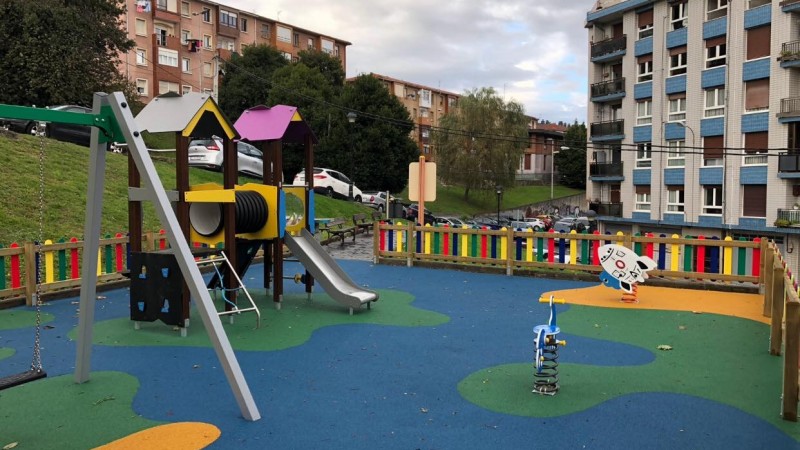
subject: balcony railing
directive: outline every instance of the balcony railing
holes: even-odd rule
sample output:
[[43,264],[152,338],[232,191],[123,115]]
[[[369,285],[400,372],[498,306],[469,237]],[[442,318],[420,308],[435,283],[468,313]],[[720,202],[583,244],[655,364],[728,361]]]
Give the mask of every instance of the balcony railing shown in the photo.
[[591,97],[599,97],[619,93],[625,93],[625,77],[618,79],[600,82],[591,85]]
[[621,120],[617,120],[602,122],[596,122],[591,124],[591,136],[594,137],[599,136],[616,135],[620,135],[624,134],[624,119],[619,119]]
[[777,117],[787,117],[800,116],[800,97],[793,97],[789,98],[781,99],[781,104],[780,111]]
[[615,176],[623,176],[623,162],[613,162],[611,163],[592,163],[590,166],[590,176],[594,177]]
[[783,7],[795,4],[800,3],[800,0],[782,0],[779,4],[780,7]]
[[779,207],[777,214],[777,220],[783,220],[787,221],[791,224],[800,224],[800,209],[780,209]]
[[779,159],[778,172],[800,172],[800,149],[793,152],[785,152],[779,153]]
[[626,49],[626,34],[616,38],[611,38],[592,44],[591,49],[591,57],[597,57],[612,53]]
[[598,216],[622,217],[622,203],[604,203],[590,202],[589,207],[590,210],[595,211]]
[[[784,62],[789,61],[795,61],[800,59],[800,40],[796,40],[783,43],[780,55],[780,61]],[[800,0],[797,1],[800,2]]]

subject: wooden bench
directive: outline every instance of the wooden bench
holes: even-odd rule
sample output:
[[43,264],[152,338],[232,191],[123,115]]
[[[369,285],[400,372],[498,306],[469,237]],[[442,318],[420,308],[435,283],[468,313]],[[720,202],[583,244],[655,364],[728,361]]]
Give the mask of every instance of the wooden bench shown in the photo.
[[335,238],[340,238],[343,246],[345,238],[348,233],[353,236],[353,241],[355,241],[355,227],[346,226],[345,220],[342,218],[337,218],[328,222],[320,227],[320,231],[328,234],[328,239]]
[[374,225],[374,221],[368,219],[366,213],[359,213],[353,215],[353,222],[354,226],[357,231],[363,229],[365,233],[369,233]]

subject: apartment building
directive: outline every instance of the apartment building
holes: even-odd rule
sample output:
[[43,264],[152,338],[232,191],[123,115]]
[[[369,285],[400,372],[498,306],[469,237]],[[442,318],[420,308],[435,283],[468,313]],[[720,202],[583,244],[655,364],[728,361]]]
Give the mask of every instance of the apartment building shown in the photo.
[[213,2],[196,0],[127,0],[127,12],[123,19],[130,39],[136,42],[135,48],[122,56],[120,71],[135,83],[141,101],[147,103],[150,99],[167,92],[204,92],[216,97],[219,78],[219,58],[228,59],[232,52],[241,52],[247,45],[269,45],[281,51],[288,60],[296,60],[300,50],[313,49],[323,51],[338,57],[346,69],[346,48],[350,42]]
[[529,117],[528,129],[529,145],[525,150],[520,162],[516,177],[517,181],[539,183],[549,182],[553,180],[558,181],[557,174],[558,169],[554,161],[555,154],[559,152],[564,141],[564,137],[567,127],[562,124],[544,123],[533,117]]
[[652,0],[600,1],[586,16],[590,50],[588,76],[590,85],[588,114],[587,201],[598,214],[602,231],[645,232],[713,237],[766,236],[775,239],[797,266],[795,247],[799,245],[800,229],[794,227],[800,219],[800,158],[800,0]]
[[[410,114],[415,126],[411,133],[412,139],[417,143],[421,155],[425,156],[428,161],[435,161],[435,151],[432,144],[431,133],[432,129],[438,127],[441,119],[452,108],[457,105],[460,95],[443,90],[405,81],[374,73],[369,74],[381,81],[389,91],[403,104]],[[348,82],[354,81],[351,77]]]

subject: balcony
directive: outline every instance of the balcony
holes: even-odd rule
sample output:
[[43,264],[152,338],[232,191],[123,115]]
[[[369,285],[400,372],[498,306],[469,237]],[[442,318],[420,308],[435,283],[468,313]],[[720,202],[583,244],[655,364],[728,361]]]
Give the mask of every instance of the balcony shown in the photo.
[[777,217],[774,225],[779,227],[783,227],[800,226],[800,209],[781,209],[779,208],[777,212]]
[[622,217],[622,203],[613,203],[593,202],[589,202],[589,210],[595,211],[598,216],[617,217]]
[[620,58],[626,50],[627,40],[626,34],[621,36],[616,38],[611,38],[592,44],[591,49],[591,57],[593,61],[597,58],[600,58],[605,56],[614,55],[619,53]]
[[[592,84],[590,88],[592,101],[601,101],[617,99],[625,96],[625,77],[616,79]],[[614,98],[604,98],[607,97],[613,97]]]
[[800,116],[800,97],[793,97],[781,99],[780,111],[778,114],[778,118],[789,117],[793,117]]
[[624,136],[624,119],[618,119],[620,120],[615,120],[603,122],[595,122],[590,125],[590,135],[593,139],[598,137],[609,136]]
[[155,7],[153,13],[155,19],[164,20],[173,23],[180,23],[181,17],[177,10],[170,10],[167,0],[155,0]]
[[785,8],[791,6],[800,6],[800,0],[783,0],[778,3],[781,8]]
[[782,44],[782,49],[779,57],[777,58],[782,68],[800,67],[800,40],[796,40],[794,41],[786,42]]
[[591,163],[590,168],[590,177],[623,177],[623,162],[612,162],[610,163]]
[[779,157],[778,172],[788,172],[793,173],[800,172],[800,150],[796,150],[792,152],[783,152],[779,153]]

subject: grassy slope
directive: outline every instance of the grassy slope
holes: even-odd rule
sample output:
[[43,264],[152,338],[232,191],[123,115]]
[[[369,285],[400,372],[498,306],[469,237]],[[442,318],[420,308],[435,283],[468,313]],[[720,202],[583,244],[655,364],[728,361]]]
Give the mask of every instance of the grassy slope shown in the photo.
[[[39,157],[40,138],[13,134],[0,134],[0,177],[3,189],[0,198],[0,243],[6,246],[13,242],[33,241],[38,237],[39,205]],[[45,139],[45,159],[44,238],[56,240],[62,237],[82,237],[83,232],[88,176],[89,149],[49,139]],[[103,213],[101,233],[105,235],[127,231],[127,156],[107,153]],[[469,203],[465,201],[462,188],[438,186],[436,202],[427,202],[425,206],[436,214],[449,214],[468,216],[496,211],[497,201],[493,191],[486,193],[472,192]],[[505,190],[501,208],[510,209],[549,199],[550,191],[549,186],[524,186]],[[372,210],[362,205],[316,196],[316,217],[351,217],[354,213]],[[156,168],[165,188],[174,190],[175,182],[174,160],[167,154],[156,153],[154,157]],[[222,183],[221,174],[200,169],[190,168],[190,181],[192,185],[209,182]],[[157,230],[161,228],[150,204],[145,204],[144,230]],[[556,185],[555,198],[582,192]],[[256,180],[240,176],[241,184]],[[398,195],[407,199],[407,191]]]

